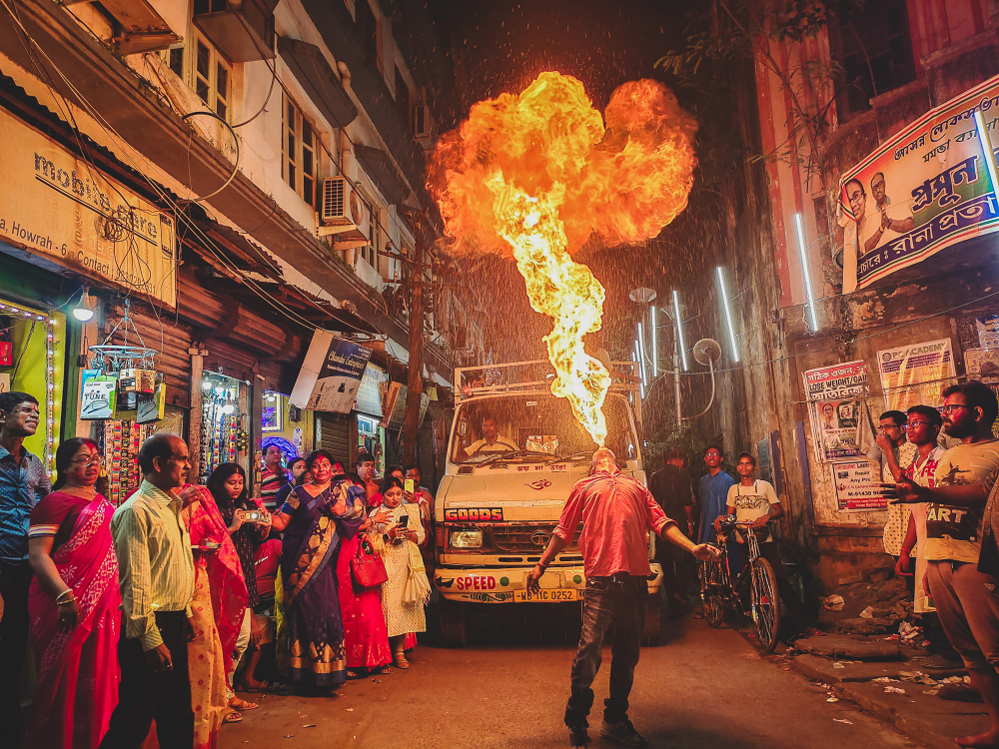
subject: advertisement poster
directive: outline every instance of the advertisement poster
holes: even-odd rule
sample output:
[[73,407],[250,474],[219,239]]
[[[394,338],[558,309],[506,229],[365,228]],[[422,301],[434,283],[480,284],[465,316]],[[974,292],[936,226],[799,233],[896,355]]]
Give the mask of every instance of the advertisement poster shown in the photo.
[[886,509],[889,500],[882,496],[880,477],[876,475],[875,470],[869,461],[863,460],[833,463],[831,467],[834,483],[837,506],[840,511],[869,511]]
[[870,156],[841,177],[840,188],[839,224],[845,229],[843,294],[861,289],[898,270],[914,265],[957,242],[999,230],[999,204],[987,170],[984,150],[975,125],[974,112],[981,109],[987,128],[994,133],[999,119],[999,77],[994,77],[931,111],[889,140]]
[[351,411],[371,353],[371,349],[335,336],[328,332],[317,329],[314,335],[290,399],[292,404],[301,408],[336,413],[347,413]]
[[942,391],[952,382],[947,378],[953,378],[956,374],[950,339],[941,339],[877,352],[882,388],[885,395],[885,402],[888,409],[904,411],[914,405],[922,404],[938,407],[943,405]]
[[173,218],[51,140],[0,109],[0,169],[6,176],[0,183],[0,237],[49,258],[66,267],[100,277],[127,292],[136,292],[174,308],[177,295],[175,233]]
[[806,398],[809,403],[815,440],[819,453],[819,459],[824,462],[845,458],[863,456],[857,444],[857,433],[858,419],[862,413],[860,400],[868,393],[867,364],[861,360],[806,371],[803,376]]

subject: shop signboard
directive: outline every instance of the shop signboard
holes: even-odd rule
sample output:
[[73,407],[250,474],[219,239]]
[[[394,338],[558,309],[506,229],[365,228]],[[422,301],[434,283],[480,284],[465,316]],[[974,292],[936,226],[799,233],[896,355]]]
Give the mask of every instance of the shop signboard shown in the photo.
[[963,240],[999,231],[999,203],[989,175],[982,143],[973,116],[979,109],[990,132],[999,134],[999,75],[988,80],[922,116],[841,177],[840,188],[839,224],[844,227],[843,294],[865,287],[901,269],[919,263],[934,254]]
[[359,387],[371,354],[371,349],[318,329],[314,334],[290,399],[292,404],[301,408],[332,413],[349,413],[353,408]]
[[174,221],[170,216],[57,143],[0,108],[0,169],[5,177],[0,183],[0,238],[91,277],[102,279],[128,292],[134,292],[172,308],[176,306],[176,258]]
[[383,417],[382,405],[383,392],[389,379],[388,373],[376,365],[369,363],[366,368],[356,395],[355,410],[372,416]]
[[884,497],[879,478],[872,463],[865,459],[853,461],[834,462],[831,466],[837,504],[839,511],[869,511],[886,509],[889,500]]
[[940,339],[884,350],[877,351],[881,383],[887,408],[905,412],[909,407],[921,404],[938,407],[943,404],[942,392],[949,384],[956,373],[950,339]]
[[821,462],[862,456],[857,441],[858,418],[862,415],[861,400],[868,392],[867,363],[861,360],[808,370],[803,374],[806,399],[809,403],[816,449]]

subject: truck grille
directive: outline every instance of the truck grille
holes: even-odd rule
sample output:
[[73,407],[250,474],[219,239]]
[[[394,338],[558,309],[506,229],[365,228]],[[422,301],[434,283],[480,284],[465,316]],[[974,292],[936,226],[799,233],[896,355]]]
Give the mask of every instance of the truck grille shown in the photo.
[[[493,545],[498,551],[529,554],[543,552],[547,545],[557,524],[549,524],[492,526],[491,530]],[[578,542],[578,531],[571,544],[566,547],[567,552],[576,551]]]

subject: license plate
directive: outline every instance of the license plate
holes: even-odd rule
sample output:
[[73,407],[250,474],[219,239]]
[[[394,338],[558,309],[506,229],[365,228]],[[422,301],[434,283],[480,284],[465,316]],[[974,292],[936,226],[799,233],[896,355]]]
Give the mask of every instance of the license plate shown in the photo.
[[514,602],[569,602],[583,600],[583,590],[579,589],[542,589],[536,592],[531,592],[524,590],[513,590]]

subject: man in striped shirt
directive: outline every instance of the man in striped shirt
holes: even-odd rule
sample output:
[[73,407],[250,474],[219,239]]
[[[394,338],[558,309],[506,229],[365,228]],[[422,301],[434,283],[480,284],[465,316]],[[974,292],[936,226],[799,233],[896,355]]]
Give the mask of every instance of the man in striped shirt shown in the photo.
[[189,620],[194,589],[194,564],[189,536],[180,511],[200,497],[200,487],[184,487],[191,465],[186,442],[172,435],[156,434],[142,445],[137,459],[145,477],[137,492],[118,508],[110,523],[118,558],[125,631],[119,642],[119,660],[121,669],[120,700],[100,749],[133,748],[143,743],[155,717],[159,744],[162,749],[189,749],[193,744],[194,721],[186,646],[193,632]]

